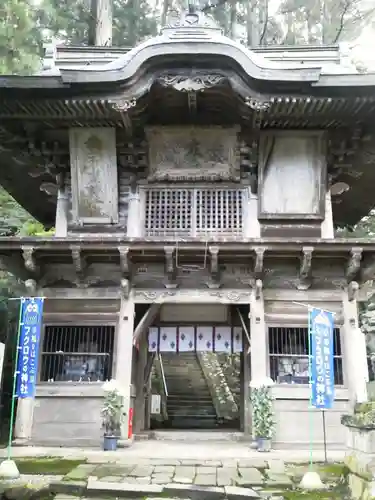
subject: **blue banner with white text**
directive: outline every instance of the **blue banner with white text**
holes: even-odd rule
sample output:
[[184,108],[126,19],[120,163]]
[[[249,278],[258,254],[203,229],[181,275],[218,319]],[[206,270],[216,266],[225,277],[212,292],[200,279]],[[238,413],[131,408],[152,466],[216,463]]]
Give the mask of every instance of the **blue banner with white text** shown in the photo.
[[21,303],[20,326],[19,324],[20,332],[18,350],[17,378],[16,391],[16,396],[20,398],[25,398],[34,397],[35,393],[37,377],[40,338],[43,314],[43,306],[44,298],[22,298]]
[[333,338],[334,322],[334,318],[333,313],[314,308],[309,311],[310,335],[310,346],[311,350],[310,355],[311,365],[311,403],[313,407],[324,410],[332,408],[334,400],[334,342]]

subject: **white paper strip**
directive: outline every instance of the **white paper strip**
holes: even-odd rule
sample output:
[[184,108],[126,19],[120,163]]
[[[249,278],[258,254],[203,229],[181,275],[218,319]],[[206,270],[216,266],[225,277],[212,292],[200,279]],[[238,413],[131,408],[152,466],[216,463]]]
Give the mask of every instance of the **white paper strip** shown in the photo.
[[243,334],[242,327],[234,327],[233,330],[233,351],[234,353],[243,351]]
[[160,327],[159,352],[176,352],[177,348],[177,327]]
[[195,351],[195,335],[194,337],[195,328],[191,326],[186,326],[182,327],[179,327],[178,340],[179,338],[178,345],[179,352],[184,352]]
[[224,327],[215,327],[215,342],[214,344],[215,348],[215,352],[222,352],[231,353],[232,348],[231,343],[231,330],[232,330],[230,326],[226,326]]
[[150,327],[148,333],[148,348],[149,352],[157,352],[158,346],[158,330],[160,330],[156,327]]
[[199,326],[197,327],[196,348],[196,352],[211,351],[212,353],[213,345],[213,327]]

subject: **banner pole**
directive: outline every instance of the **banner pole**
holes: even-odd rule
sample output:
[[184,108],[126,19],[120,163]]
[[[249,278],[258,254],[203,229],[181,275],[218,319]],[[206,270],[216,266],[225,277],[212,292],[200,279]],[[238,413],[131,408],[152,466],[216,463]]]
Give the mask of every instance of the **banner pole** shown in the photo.
[[11,406],[10,421],[8,441],[7,454],[7,459],[11,461],[11,456],[13,433],[13,428],[15,416],[16,389],[17,385],[18,363],[20,346],[19,346],[21,327],[22,316],[23,306],[23,298],[21,298],[19,309],[19,315],[17,337],[16,348],[15,363],[15,367],[13,380],[13,384]]
[[309,460],[310,471],[314,470],[313,469],[313,417],[312,400],[312,346],[311,337],[312,333],[311,329],[310,306],[308,309],[308,341],[309,363],[309,387],[310,391],[309,406],[309,435],[310,439]]

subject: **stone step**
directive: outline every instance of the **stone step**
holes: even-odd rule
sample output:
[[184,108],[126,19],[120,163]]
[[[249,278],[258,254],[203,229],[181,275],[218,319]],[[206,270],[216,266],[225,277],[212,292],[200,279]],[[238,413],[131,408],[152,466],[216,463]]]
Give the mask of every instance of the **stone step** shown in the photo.
[[216,418],[216,412],[211,408],[204,409],[200,408],[169,408],[168,406],[167,410],[168,412],[168,416],[172,417],[175,416],[183,416],[181,417],[187,416],[198,417],[211,417]]

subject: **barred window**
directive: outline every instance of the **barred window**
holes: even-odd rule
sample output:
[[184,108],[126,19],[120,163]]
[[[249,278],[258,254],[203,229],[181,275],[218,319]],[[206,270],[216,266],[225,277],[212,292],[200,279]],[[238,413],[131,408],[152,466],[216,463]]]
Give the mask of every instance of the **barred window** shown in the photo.
[[[284,327],[268,327],[269,343],[270,376],[276,383],[283,384],[309,384],[308,328]],[[334,379],[335,385],[343,385],[343,374],[342,355],[340,335],[340,330],[336,328],[334,331]]]
[[115,326],[53,326],[45,326],[41,359],[40,382],[47,382],[56,381],[63,382],[87,382],[104,381],[111,378],[114,337]]

